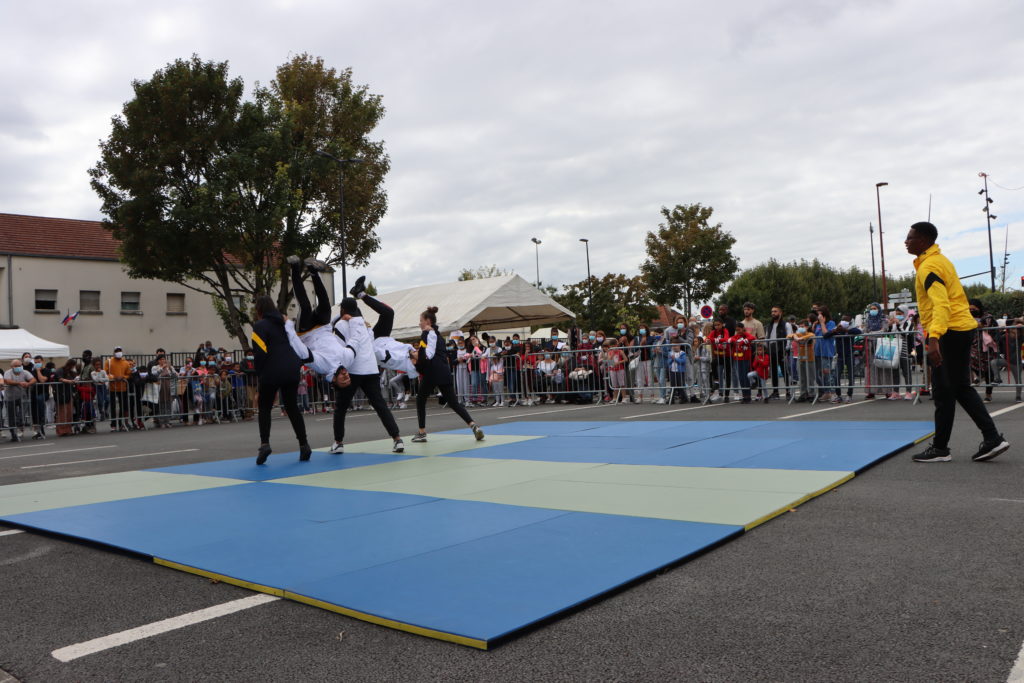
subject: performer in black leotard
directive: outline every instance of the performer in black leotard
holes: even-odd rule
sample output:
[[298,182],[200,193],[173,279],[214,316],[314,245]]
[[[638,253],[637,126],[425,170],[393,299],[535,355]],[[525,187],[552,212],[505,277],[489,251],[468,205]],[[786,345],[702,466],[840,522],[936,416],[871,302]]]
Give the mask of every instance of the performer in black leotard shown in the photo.
[[484,434],[463,406],[459,403],[454,391],[452,374],[450,369],[443,339],[438,332],[436,319],[437,307],[428,307],[420,316],[421,339],[419,343],[419,352],[417,368],[421,374],[416,405],[419,431],[412,439],[413,442],[427,442],[426,427],[426,402],[434,392],[435,387],[440,391],[443,399],[469,426],[478,441],[484,439]]
[[259,378],[258,420],[260,439],[257,464],[262,466],[272,451],[269,442],[271,416],[275,395],[280,392],[282,404],[289,418],[300,445],[300,461],[309,460],[311,452],[302,415],[297,403],[297,392],[301,362],[289,342],[283,317],[277,309],[273,299],[268,296],[261,296],[256,300],[255,309],[257,320],[253,326],[252,337],[255,367]]

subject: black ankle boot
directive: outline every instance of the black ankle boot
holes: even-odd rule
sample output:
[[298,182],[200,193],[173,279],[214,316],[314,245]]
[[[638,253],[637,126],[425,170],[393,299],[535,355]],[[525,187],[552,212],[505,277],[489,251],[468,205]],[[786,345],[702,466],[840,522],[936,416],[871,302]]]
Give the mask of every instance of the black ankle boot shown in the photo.
[[269,444],[261,444],[258,450],[258,454],[256,462],[257,465],[263,465],[266,461],[270,454],[271,454],[272,450]]

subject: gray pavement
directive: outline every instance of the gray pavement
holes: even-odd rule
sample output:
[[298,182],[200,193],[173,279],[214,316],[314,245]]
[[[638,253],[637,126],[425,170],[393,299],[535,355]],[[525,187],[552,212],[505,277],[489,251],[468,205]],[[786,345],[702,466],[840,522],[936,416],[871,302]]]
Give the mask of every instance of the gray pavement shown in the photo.
[[[32,532],[0,536],[0,669],[22,681],[161,680],[215,681],[270,680],[563,680],[1006,681],[1024,638],[1024,409],[995,418],[1017,448],[989,464],[969,462],[979,439],[966,417],[958,413],[953,463],[914,464],[906,451],[872,468],[850,482],[706,554],[596,602],[486,653],[383,628],[289,601],[277,601],[63,663],[50,656],[55,649],[251,595],[247,590],[163,568],[137,557]],[[0,485],[255,455],[255,424],[241,423],[124,434],[107,434],[0,445]],[[636,416],[660,420],[775,419],[800,413],[799,420],[930,419],[932,404],[874,401],[827,411],[832,406],[726,405],[695,409],[650,405],[586,407],[552,406],[474,411],[482,425],[513,420],[615,420]],[[382,437],[383,431],[373,414],[351,413],[349,421],[350,442]],[[306,418],[315,445],[330,444],[330,415]],[[273,442],[281,452],[293,448],[287,422],[275,420]],[[439,430],[461,426],[451,412],[434,408],[431,428]],[[992,412],[1013,407],[1011,396],[997,393]],[[398,413],[404,434],[413,433],[412,410]],[[836,449],[858,448],[837,438]]]

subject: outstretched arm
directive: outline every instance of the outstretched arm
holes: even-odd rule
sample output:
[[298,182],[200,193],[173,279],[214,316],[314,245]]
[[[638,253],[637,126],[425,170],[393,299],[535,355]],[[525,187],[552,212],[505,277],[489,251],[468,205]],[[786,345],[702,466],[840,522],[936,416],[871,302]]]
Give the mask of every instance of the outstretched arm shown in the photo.
[[285,330],[291,347],[303,363],[312,361],[312,354],[297,334],[294,328],[294,321],[290,319],[285,321]]

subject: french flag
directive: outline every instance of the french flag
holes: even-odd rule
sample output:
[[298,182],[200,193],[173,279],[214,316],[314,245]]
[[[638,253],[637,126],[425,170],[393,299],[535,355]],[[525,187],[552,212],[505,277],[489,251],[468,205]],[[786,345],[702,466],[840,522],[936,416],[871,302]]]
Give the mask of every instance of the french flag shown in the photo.
[[79,315],[80,311],[79,311],[72,315],[69,311],[62,321],[62,326],[66,326],[73,322]]

